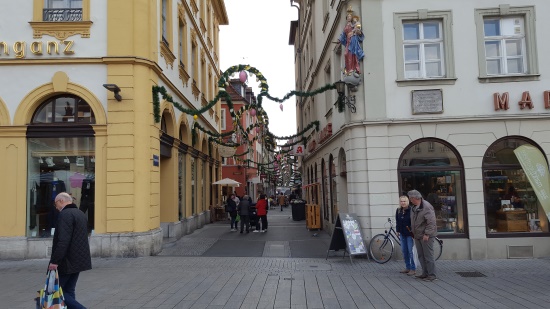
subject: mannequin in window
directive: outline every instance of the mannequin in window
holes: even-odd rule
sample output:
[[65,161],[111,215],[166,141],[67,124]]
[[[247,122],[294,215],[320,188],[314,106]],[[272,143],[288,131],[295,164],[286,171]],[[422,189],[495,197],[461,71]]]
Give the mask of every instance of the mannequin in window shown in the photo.
[[69,102],[66,102],[65,112],[65,116],[73,116],[73,108],[71,107]]
[[68,101],[67,103],[66,101],[65,111],[65,115],[63,117],[63,121],[66,122],[73,116],[73,109]]

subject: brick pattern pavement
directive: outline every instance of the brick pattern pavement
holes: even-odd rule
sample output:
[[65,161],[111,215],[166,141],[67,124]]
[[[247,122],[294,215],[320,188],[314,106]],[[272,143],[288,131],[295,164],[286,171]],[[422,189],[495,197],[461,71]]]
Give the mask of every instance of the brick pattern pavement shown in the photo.
[[[89,308],[309,308],[547,308],[550,301],[550,259],[520,260],[453,261],[437,261],[439,281],[425,282],[397,273],[402,267],[402,261],[394,261],[381,265],[362,259],[355,259],[352,265],[348,259],[337,258],[321,259],[206,257],[163,257],[159,256],[130,259],[93,259],[93,270],[82,273],[77,288],[77,298]],[[28,260],[24,261],[0,261],[2,308],[32,308],[32,300],[45,279],[47,260]],[[478,278],[461,277],[456,272],[477,271],[487,276]]]
[[[330,238],[325,231],[317,232],[306,231],[303,221],[293,222],[289,216],[290,210],[286,208],[282,211],[269,211],[269,232],[244,234],[229,232],[229,222],[208,225],[175,242],[165,244],[162,254],[155,257],[116,259],[93,259],[93,269],[81,274],[77,287],[77,299],[91,309],[154,308],[244,308],[312,308],[389,308],[496,308],[550,308],[550,259],[463,261],[436,261],[439,280],[432,282],[424,282],[399,273],[403,266],[403,261],[392,261],[382,265],[360,258],[354,258],[352,263],[337,252],[324,259]],[[33,301],[37,290],[43,287],[48,259],[19,261],[0,261],[0,286],[1,308],[34,308]],[[257,257],[230,255],[235,253],[227,243],[238,241],[256,244]],[[461,277],[456,272],[481,272],[485,277]],[[295,258],[313,252],[324,258]],[[204,256],[215,251],[228,256]]]

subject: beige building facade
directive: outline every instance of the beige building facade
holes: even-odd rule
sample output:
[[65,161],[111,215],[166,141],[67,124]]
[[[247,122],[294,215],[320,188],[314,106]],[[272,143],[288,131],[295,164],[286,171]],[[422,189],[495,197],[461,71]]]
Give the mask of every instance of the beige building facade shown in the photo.
[[[340,80],[347,82],[345,94],[347,101],[343,113],[338,112],[336,90],[315,96],[299,99],[297,103],[298,130],[319,119],[322,131],[309,136],[308,153],[301,162],[303,183],[318,188],[324,229],[332,230],[338,213],[357,213],[367,240],[388,228],[388,218],[394,218],[400,195],[417,188],[436,210],[439,237],[444,240],[443,259],[486,259],[532,257],[546,257],[550,255],[548,219],[514,152],[521,145],[531,145],[545,155],[547,173],[550,137],[547,127],[550,111],[549,83],[550,61],[542,52],[550,47],[546,35],[550,25],[541,15],[550,9],[548,1],[436,1],[383,1],[379,0],[347,1],[291,1],[299,12],[299,20],[291,25],[291,39],[296,51],[296,89],[309,92]],[[359,43],[364,55],[357,69],[345,65],[349,50],[342,36]]]
[[[192,129],[194,121],[214,132],[220,132],[220,108],[218,104],[196,118],[178,109],[171,102],[177,102],[185,110],[199,110],[216,96],[219,73],[219,26],[229,23],[223,0],[196,1],[190,0],[127,1],[123,0],[35,0],[5,3],[1,12],[0,65],[3,73],[0,77],[0,126],[1,190],[4,197],[0,222],[0,258],[9,259],[49,257],[56,216],[52,203],[57,193],[65,191],[71,194],[76,205],[88,215],[92,255],[107,257],[131,257],[157,254],[161,250],[163,238],[178,238],[210,222],[210,208],[220,202],[220,193],[210,184],[221,177],[220,157],[215,146],[209,144],[208,136],[201,132],[193,136]],[[166,97],[153,90],[153,86],[163,87]]]

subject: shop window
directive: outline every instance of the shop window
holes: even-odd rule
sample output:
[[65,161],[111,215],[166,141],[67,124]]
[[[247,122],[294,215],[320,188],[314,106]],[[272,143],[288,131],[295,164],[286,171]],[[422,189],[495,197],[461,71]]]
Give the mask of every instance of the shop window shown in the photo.
[[49,237],[53,235],[58,213],[55,209],[54,202],[56,195],[62,192],[68,192],[73,198],[74,204],[88,216],[88,227],[90,232],[94,229],[95,219],[95,147],[94,130],[89,124],[95,123],[95,117],[90,107],[85,101],[78,97],[70,95],[62,95],[47,100],[38,107],[27,130],[27,190],[27,228],[26,233],[28,237]]
[[336,223],[336,218],[338,214],[337,196],[336,187],[336,171],[333,157],[334,156],[330,155],[329,160],[329,172],[330,184],[331,206],[331,214],[332,223]]
[[435,139],[422,139],[408,146],[399,160],[400,163],[398,169],[401,193],[405,195],[410,190],[415,189],[422,193],[424,199],[433,205],[436,215],[437,228],[440,235],[452,235],[463,236],[467,233],[466,210],[466,205],[463,175],[463,165],[459,156],[452,146],[444,141]]
[[191,157],[191,214],[194,215],[196,214],[196,206],[197,192],[196,194],[197,186],[197,182],[196,184],[197,178],[197,172],[196,161],[194,157]]
[[33,116],[32,121],[33,124],[51,124],[55,123],[59,124],[66,123],[95,124],[95,116],[90,106],[83,100],[77,96],[67,95],[54,97],[41,104]]
[[485,206],[487,229],[489,236],[505,233],[514,233],[531,235],[535,233],[548,232],[548,220],[523,169],[513,151],[518,147],[525,144],[533,144],[529,140],[519,137],[507,137],[497,141],[490,146],[486,152],[483,161],[484,202]]
[[324,219],[328,221],[329,219],[328,196],[329,198],[328,182],[326,168],[324,158],[321,163],[321,177],[322,187],[321,191],[322,195],[323,211],[324,215]]

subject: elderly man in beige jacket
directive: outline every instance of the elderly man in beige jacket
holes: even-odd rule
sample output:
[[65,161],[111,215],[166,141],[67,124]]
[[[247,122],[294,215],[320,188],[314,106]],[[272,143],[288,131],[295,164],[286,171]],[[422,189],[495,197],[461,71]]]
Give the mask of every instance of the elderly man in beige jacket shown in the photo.
[[427,201],[423,199],[421,193],[415,189],[408,192],[408,196],[413,206],[411,213],[411,221],[412,229],[420,263],[422,267],[422,273],[416,277],[425,281],[432,281],[437,280],[436,275],[436,271],[434,255],[434,239],[437,234],[437,229],[435,213],[433,206]]

